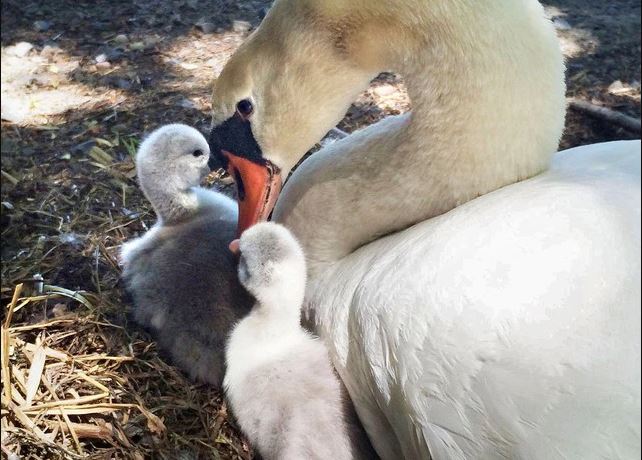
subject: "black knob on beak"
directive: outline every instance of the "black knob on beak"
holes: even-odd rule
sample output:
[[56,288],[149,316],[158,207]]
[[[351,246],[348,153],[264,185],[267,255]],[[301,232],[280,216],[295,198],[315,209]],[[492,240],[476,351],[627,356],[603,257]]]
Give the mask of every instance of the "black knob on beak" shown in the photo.
[[211,155],[210,158],[210,167],[227,169],[228,160],[223,153],[223,151],[245,158],[258,164],[264,164],[262,152],[253,134],[251,122],[245,118],[237,111],[234,115],[211,130],[209,142]]
[[211,171],[215,171],[219,169],[226,169],[228,161],[226,157],[222,153],[223,148],[217,128],[214,128],[210,133],[209,146],[210,144],[210,156],[208,161],[208,165]]

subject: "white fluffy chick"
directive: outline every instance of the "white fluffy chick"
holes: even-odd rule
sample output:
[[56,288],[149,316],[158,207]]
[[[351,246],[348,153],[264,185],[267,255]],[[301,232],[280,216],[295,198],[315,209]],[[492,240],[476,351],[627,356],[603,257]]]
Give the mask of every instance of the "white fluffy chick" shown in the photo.
[[257,300],[251,312],[232,330],[226,351],[227,371],[223,382],[230,406],[242,430],[265,460],[302,459],[332,459],[377,458],[358,424],[352,418],[351,405],[333,368],[324,344],[300,326],[300,313],[305,291],[306,277],[305,259],[301,247],[287,229],[275,223],[261,223],[245,231],[239,242],[234,242],[230,247],[240,249],[239,280]]

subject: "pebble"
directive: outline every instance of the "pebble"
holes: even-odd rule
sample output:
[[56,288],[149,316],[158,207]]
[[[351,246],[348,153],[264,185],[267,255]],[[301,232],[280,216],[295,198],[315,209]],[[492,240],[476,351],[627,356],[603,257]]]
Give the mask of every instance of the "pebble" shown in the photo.
[[33,49],[33,45],[28,42],[20,42],[15,45],[11,46],[6,49],[7,53],[17,57],[24,57]]
[[378,86],[373,90],[374,94],[378,96],[383,97],[388,96],[392,94],[397,90],[394,86],[387,84],[383,84],[385,85]]
[[99,62],[96,64],[96,68],[101,69],[107,69],[111,68],[111,63],[108,61],[102,61],[104,62]]
[[195,24],[196,28],[200,29],[203,33],[208,34],[214,33],[217,29],[216,25],[214,23],[203,20],[201,20]]
[[615,80],[608,88],[608,93],[615,95],[619,95],[632,92],[633,91],[639,91],[640,87],[639,82],[635,81],[630,84],[625,84],[620,80]]
[[119,44],[124,44],[128,43],[129,40],[126,34],[120,34],[115,37],[114,36],[113,42]]
[[99,64],[110,61],[114,61],[119,59],[123,56],[123,52],[119,50],[114,48],[110,48],[105,50],[105,51],[95,57],[95,62]]
[[572,26],[564,19],[557,17],[552,20],[554,27],[558,30],[568,30],[572,29]]
[[621,80],[616,80],[610,85],[608,89],[609,93],[615,93],[623,91],[625,89],[624,85]]
[[57,54],[61,53],[63,51],[57,46],[45,45],[40,52],[40,55],[45,58],[49,58],[52,57]]
[[141,41],[137,42],[135,42],[130,44],[129,46],[130,50],[135,51],[141,51],[145,49],[145,43]]
[[234,20],[233,23],[232,27],[233,31],[239,33],[243,33],[248,32],[251,28],[252,27],[250,23],[246,21],[238,20]]
[[39,32],[43,32],[49,30],[52,25],[53,24],[49,21],[43,20],[38,20],[33,23],[35,30]]

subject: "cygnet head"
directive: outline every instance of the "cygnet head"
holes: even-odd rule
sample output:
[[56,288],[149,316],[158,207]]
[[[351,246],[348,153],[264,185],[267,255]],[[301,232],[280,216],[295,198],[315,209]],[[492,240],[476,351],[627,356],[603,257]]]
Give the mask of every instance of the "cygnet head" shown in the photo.
[[209,172],[208,162],[210,150],[207,142],[203,135],[195,129],[186,125],[178,124],[170,124],[153,131],[140,145],[136,158],[137,172],[140,184],[145,195],[154,207],[160,219],[165,220],[175,220],[196,205],[196,198],[187,194],[191,188],[199,185],[201,181]]
[[298,316],[305,292],[306,276],[305,256],[299,244],[291,233],[283,226],[269,222],[264,222],[251,227],[242,234],[239,244],[240,258],[238,271],[240,281],[245,287],[257,300],[262,308],[286,310]]

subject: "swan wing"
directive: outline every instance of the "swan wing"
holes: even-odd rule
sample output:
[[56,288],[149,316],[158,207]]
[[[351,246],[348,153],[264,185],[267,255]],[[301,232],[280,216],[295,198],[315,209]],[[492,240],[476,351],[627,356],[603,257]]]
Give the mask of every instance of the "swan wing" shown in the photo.
[[549,172],[483,196],[438,217],[363,247],[312,281],[306,304],[352,397],[367,431],[382,458],[631,458],[640,454],[640,141],[599,144],[558,153]]

